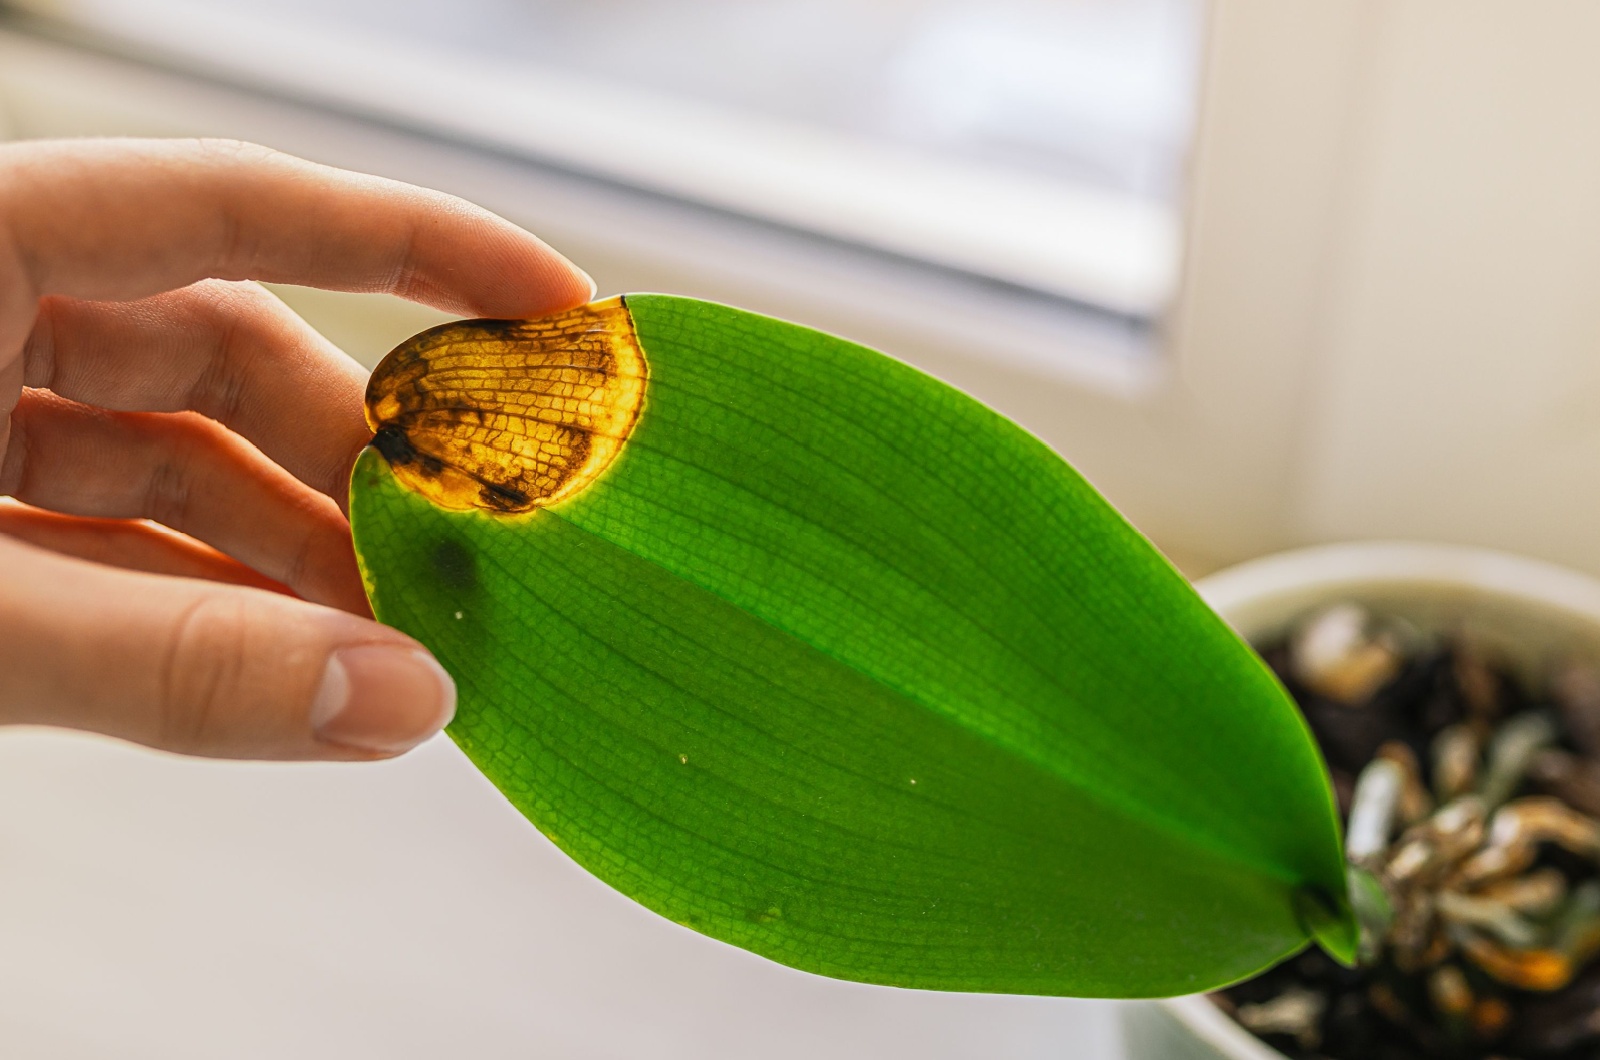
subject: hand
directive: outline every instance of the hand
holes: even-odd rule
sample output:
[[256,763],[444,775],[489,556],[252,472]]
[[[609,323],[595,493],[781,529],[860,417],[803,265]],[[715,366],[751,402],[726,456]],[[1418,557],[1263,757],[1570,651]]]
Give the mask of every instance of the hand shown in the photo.
[[0,496],[0,566],[0,722],[51,724],[93,730],[184,753],[249,758],[368,759],[399,754],[438,730],[454,712],[454,684],[416,641],[370,620],[343,509],[351,465],[369,436],[362,412],[363,370],[248,279],[396,294],[464,315],[515,318],[561,311],[593,297],[590,279],[527,232],[458,199],[385,180],[328,169],[249,145],[212,142],[84,141],[0,145]]

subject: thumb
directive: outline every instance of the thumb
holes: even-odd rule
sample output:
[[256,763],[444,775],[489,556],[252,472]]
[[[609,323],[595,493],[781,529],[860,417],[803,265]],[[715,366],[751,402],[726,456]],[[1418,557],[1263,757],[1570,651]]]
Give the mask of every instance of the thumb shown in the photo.
[[348,614],[261,590],[118,570],[63,556],[0,537],[0,722],[50,724],[95,731],[180,753],[233,758],[330,760],[383,758],[408,750],[440,729],[453,715],[456,694],[452,679],[420,645],[397,631]]

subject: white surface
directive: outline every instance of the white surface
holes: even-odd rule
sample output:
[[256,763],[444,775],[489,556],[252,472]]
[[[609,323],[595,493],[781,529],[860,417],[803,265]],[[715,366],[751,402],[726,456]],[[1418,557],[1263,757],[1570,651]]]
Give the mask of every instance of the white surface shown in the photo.
[[591,879],[525,823],[446,741],[436,741],[401,761],[373,766],[290,766],[181,760],[87,737],[36,730],[4,730],[0,743],[0,1055],[35,1060],[232,1058],[502,1058],[872,1058],[1109,1060],[1121,1054],[1113,1004],[1087,1001],[900,991],[841,983],[792,971],[672,925]]

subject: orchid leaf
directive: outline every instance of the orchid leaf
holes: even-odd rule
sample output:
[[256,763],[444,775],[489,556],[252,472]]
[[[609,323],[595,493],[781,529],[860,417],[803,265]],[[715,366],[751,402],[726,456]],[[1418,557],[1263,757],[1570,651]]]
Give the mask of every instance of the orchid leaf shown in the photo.
[[842,339],[725,306],[661,295],[626,295],[541,322],[459,322],[425,332],[390,355],[368,388],[375,440],[356,465],[350,505],[356,543],[376,615],[424,642],[458,680],[461,705],[448,733],[532,823],[593,874],[665,917],[791,966],[836,977],[907,987],[1089,996],[1158,996],[1209,989],[1254,973],[1317,939],[1348,956],[1355,943],[1333,801],[1322,761],[1293,703],[1259,659],[1210,611],[1166,560],[1046,445],[990,409],[910,367]]

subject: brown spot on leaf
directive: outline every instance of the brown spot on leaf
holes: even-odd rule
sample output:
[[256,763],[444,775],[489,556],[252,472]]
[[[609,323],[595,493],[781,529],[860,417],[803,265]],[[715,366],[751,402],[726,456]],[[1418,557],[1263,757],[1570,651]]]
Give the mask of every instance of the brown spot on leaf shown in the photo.
[[373,442],[403,484],[443,508],[517,513],[552,504],[575,494],[595,479],[623,448],[641,410],[649,370],[623,299],[612,298],[544,319],[528,321],[466,320],[439,326],[411,338],[389,354],[370,378],[366,398],[367,420],[375,435]]

